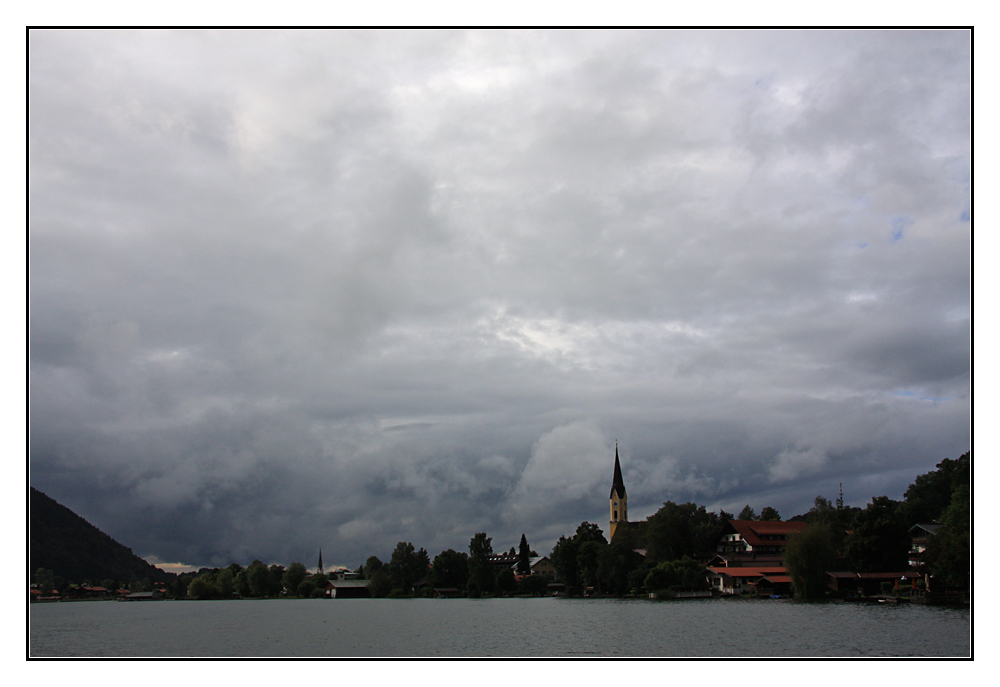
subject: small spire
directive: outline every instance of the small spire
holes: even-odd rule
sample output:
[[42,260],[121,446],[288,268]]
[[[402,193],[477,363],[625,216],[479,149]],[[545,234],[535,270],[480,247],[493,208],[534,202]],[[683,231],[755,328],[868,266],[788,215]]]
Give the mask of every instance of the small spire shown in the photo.
[[610,498],[612,498],[614,493],[617,489],[620,498],[625,498],[626,494],[621,471],[618,450],[617,441],[616,441],[615,464],[612,488]]

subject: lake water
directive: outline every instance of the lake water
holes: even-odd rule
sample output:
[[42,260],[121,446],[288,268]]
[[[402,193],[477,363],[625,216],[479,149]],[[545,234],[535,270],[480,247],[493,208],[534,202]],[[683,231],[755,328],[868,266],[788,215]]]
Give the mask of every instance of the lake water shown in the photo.
[[902,604],[898,605],[831,603],[808,604],[784,600],[711,599],[655,602],[643,600],[528,598],[524,599],[389,599],[100,602],[33,604],[29,606],[29,654],[36,657],[692,657],[965,657],[971,654],[970,610]]

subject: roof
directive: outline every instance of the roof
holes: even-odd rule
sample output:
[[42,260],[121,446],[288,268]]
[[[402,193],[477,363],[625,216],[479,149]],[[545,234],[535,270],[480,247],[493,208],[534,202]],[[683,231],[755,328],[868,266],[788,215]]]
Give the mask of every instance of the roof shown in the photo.
[[729,525],[741,535],[742,539],[752,546],[775,544],[774,540],[768,541],[761,538],[763,536],[782,536],[786,537],[791,533],[805,529],[808,525],[803,522],[781,521],[762,521],[730,520]]
[[785,575],[766,575],[761,578],[774,584],[791,583],[792,581],[791,576]]
[[327,588],[354,588],[367,587],[368,582],[365,580],[330,580],[328,583]]
[[626,493],[621,471],[618,452],[617,443],[616,445],[615,465],[614,470],[613,482],[609,498],[613,498],[616,490],[620,498],[626,498]]
[[878,579],[889,580],[898,579],[905,577],[908,579],[920,578],[921,577],[918,573],[912,572],[878,572],[876,573],[858,573],[857,576],[861,579]]
[[769,567],[711,567],[707,568],[714,573],[725,575],[732,577],[760,577],[772,575],[786,575],[788,571],[783,567],[771,566]]
[[937,532],[943,525],[940,523],[919,523],[912,526],[909,530],[910,533],[917,529],[921,529],[925,531],[929,534],[933,534]]

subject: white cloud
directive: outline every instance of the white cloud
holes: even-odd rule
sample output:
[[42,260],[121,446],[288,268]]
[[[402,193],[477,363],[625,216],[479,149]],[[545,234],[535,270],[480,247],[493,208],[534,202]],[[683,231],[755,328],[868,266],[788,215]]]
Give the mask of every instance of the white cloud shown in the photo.
[[783,451],[776,456],[769,470],[769,478],[771,482],[785,482],[816,473],[825,467],[828,461],[826,453],[813,447],[807,448],[790,448]]

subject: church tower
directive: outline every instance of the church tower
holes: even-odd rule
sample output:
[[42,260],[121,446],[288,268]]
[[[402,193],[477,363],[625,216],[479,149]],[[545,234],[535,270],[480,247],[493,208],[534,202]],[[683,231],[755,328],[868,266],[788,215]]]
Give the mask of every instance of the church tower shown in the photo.
[[618,523],[628,522],[627,511],[627,496],[622,476],[619,460],[617,442],[616,445],[616,451],[613,481],[610,493],[610,522],[609,541],[613,540]]

